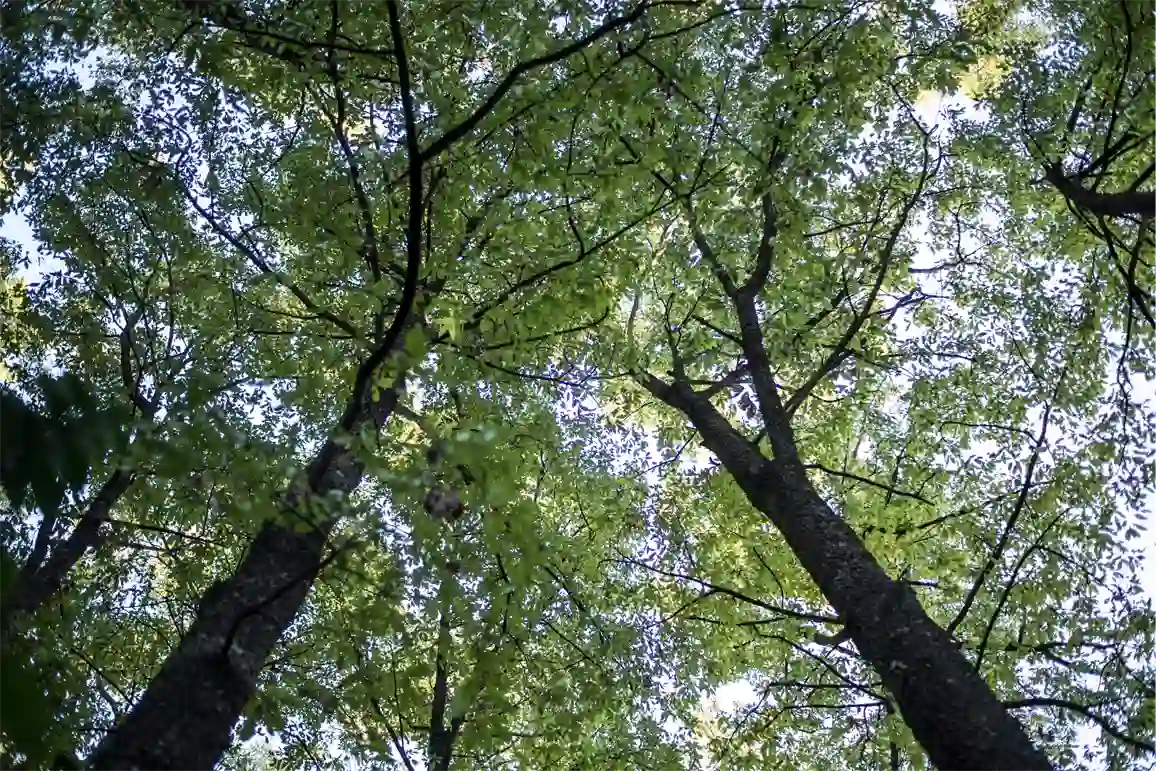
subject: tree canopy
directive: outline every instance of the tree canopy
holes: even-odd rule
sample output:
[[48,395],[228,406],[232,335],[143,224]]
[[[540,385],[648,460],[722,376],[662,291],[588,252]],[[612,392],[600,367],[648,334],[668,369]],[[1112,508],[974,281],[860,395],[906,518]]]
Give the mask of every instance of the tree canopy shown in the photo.
[[0,548],[0,763],[6,767],[527,769],[1154,768],[1153,607],[1141,588],[1141,547],[1156,491],[1156,301],[1153,297],[1156,15],[1150,3],[1127,0],[514,1],[398,4],[395,0],[19,0],[3,8],[0,296]]

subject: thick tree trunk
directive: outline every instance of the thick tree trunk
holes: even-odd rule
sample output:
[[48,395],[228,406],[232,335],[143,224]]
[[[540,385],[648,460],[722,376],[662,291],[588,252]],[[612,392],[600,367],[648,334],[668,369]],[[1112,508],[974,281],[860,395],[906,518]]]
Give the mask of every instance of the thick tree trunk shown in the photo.
[[695,393],[686,382],[669,385],[649,376],[643,383],[654,396],[687,415],[707,445],[737,481],[753,505],[771,520],[844,623],[858,650],[876,670],[895,699],[907,724],[934,764],[941,769],[1050,769],[1050,764],[941,627],[927,615],[910,586],[890,578],[848,524],[830,508],[812,487],[800,462],[794,458],[768,460],[717,411],[704,395]]
[[[311,514],[313,500],[332,492],[351,493],[360,483],[365,464],[331,437],[307,470],[306,481],[286,494],[283,520],[266,522],[233,575],[205,591],[196,618],[125,719],[105,737],[90,759],[90,767],[98,769],[210,769],[229,747],[232,729],[253,693],[267,656],[296,616],[322,566],[326,540],[337,519],[329,514]],[[377,429],[385,423],[397,403],[397,389],[387,389],[377,402],[363,406],[352,430],[372,422]]]

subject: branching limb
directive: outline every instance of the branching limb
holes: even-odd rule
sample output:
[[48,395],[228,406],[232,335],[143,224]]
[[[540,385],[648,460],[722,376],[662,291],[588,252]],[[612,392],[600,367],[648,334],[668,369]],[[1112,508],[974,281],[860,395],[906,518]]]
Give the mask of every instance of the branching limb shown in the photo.
[[[627,14],[611,18],[590,33],[549,53],[516,64],[502,80],[487,99],[464,120],[448,130],[421,153],[420,157],[423,162],[434,158],[451,147],[456,142],[466,136],[486,118],[524,75],[537,69],[565,59],[612,33],[640,19],[649,10],[650,2],[640,2]],[[399,45],[399,71],[402,56]],[[395,41],[400,39],[400,35],[395,35]]]
[[[365,419],[366,403],[372,380],[378,369],[398,344],[403,333],[409,326],[418,291],[422,258],[423,182],[423,165],[420,153],[409,67],[402,34],[397,0],[386,0],[389,23],[396,53],[406,138],[409,192],[407,225],[405,235],[407,257],[402,291],[392,322],[369,356],[363,361],[356,372],[352,396],[340,421],[339,430],[349,432],[359,420]],[[325,473],[339,449],[336,443],[329,442],[314,468],[315,478]]]
[[1066,176],[1058,163],[1051,163],[1046,167],[1045,178],[1062,195],[1077,207],[1098,216],[1119,217],[1133,216],[1148,217],[1156,216],[1156,196],[1152,192],[1136,190],[1114,193],[1103,193],[1086,188],[1076,179]]
[[[994,569],[1009,541],[1021,514],[1026,505],[1035,470],[1043,450],[1053,402],[1049,401],[1044,410],[1040,432],[1025,471],[1024,480],[1015,503],[995,546],[976,578],[955,618],[948,624],[945,630],[950,636],[965,619],[991,571]],[[1060,379],[1061,385],[1063,380],[1062,375]]]
[[142,415],[150,419],[156,414],[159,395],[155,395],[153,400],[146,399],[141,390],[141,381],[144,371],[139,371],[134,375],[131,360],[133,353],[133,340],[134,328],[141,315],[139,310],[126,317],[124,326],[119,336],[120,348],[120,366],[122,383],[133,405],[140,410]]
[[898,240],[906,226],[915,207],[921,201],[927,183],[933,175],[929,147],[929,135],[924,133],[923,149],[923,161],[917,188],[906,201],[888,236],[879,256],[879,264],[874,283],[861,309],[853,318],[851,323],[822,364],[792,395],[784,407],[788,417],[792,415],[820,382],[852,355],[849,347],[872,313],[874,303],[880,292],[891,264]]
[[757,250],[755,267],[742,288],[743,293],[752,295],[760,291],[765,284],[769,276],[773,257],[773,244],[778,232],[777,223],[777,215],[770,190],[761,197],[762,226],[759,244]]

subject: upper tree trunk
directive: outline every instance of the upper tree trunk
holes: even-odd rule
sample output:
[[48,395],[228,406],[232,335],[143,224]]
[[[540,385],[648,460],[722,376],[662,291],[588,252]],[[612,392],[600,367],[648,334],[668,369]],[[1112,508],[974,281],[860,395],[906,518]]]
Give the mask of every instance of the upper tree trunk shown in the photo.
[[[231,731],[253,693],[266,658],[299,611],[322,564],[327,537],[337,518],[309,513],[311,499],[335,491],[348,494],[359,485],[365,464],[331,438],[307,469],[308,484],[293,488],[286,496],[284,520],[264,524],[233,576],[205,591],[196,618],[126,718],[104,738],[89,762],[96,769],[210,769],[229,747]],[[363,405],[353,430],[372,421],[376,427],[383,426],[397,403],[397,390],[387,389],[376,403]]]
[[894,697],[905,720],[931,760],[940,769],[1048,769],[1052,767],[946,633],[925,612],[910,586],[889,577],[849,525],[828,506],[812,487],[798,460],[765,459],[707,400],[684,383],[669,385],[650,377],[644,383],[654,396],[687,414],[707,445],[737,481],[752,504],[769,518],[846,625],[851,638]]

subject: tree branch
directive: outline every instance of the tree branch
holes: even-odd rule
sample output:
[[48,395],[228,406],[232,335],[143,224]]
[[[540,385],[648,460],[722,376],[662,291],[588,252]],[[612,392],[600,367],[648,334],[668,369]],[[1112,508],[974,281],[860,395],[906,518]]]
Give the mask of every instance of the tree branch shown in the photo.
[[1044,411],[1041,428],[1025,472],[1024,479],[1012,511],[1008,518],[997,542],[969,591],[958,613],[945,629],[948,634],[953,634],[966,617],[976,597],[982,588],[988,576],[1002,556],[1020,515],[1026,504],[1034,473],[1044,446],[1052,405],[1050,400]]
[[[466,119],[447,131],[420,154],[422,162],[435,157],[449,148],[454,143],[468,134],[489,115],[523,75],[536,69],[562,60],[604,37],[612,32],[641,18],[649,10],[650,2],[641,2],[627,15],[612,18],[587,35],[547,54],[517,64],[503,79],[487,99]],[[399,62],[403,55],[399,50],[398,54]]]
[[1135,216],[1146,217],[1156,217],[1156,196],[1153,192],[1136,190],[1116,193],[1102,193],[1086,188],[1076,180],[1065,175],[1061,166],[1054,162],[1047,165],[1045,171],[1045,179],[1068,200],[1077,207],[1098,216],[1115,217]]
[[1114,738],[1135,748],[1150,753],[1156,752],[1156,747],[1151,743],[1130,736],[1115,728],[1107,719],[1085,706],[1075,702],[1063,699],[1043,697],[1030,697],[1022,699],[1005,701],[1004,706],[1008,709],[1016,709],[1036,707],[1054,707],[1076,712],[1096,723],[1107,733]]
[[872,307],[881,289],[892,261],[895,246],[914,208],[922,198],[926,184],[932,175],[930,168],[929,138],[925,133],[922,152],[923,161],[917,188],[905,203],[880,254],[879,266],[874,283],[862,307],[821,366],[792,395],[784,407],[789,418],[820,382],[852,354],[848,348],[872,313]]
[[808,463],[803,468],[818,470],[826,474],[854,480],[885,491],[890,495],[911,498],[934,508],[933,502],[918,494],[901,490],[889,485],[849,472],[832,469],[817,463]]

